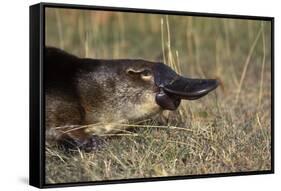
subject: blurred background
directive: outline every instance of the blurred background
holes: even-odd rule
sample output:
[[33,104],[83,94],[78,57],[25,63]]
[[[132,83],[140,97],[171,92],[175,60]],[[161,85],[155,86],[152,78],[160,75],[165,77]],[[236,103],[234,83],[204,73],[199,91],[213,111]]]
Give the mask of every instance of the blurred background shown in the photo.
[[[76,163],[72,160],[77,155],[66,155],[55,148],[47,151],[47,182],[53,183],[69,181],[78,181],[148,177],[158,176],[250,171],[257,170],[267,170],[271,168],[271,26],[270,21],[186,16],[175,16],[171,15],[100,11],[56,8],[46,8],[46,45],[56,47],[81,57],[109,59],[129,58],[134,59],[140,58],[153,61],[162,61],[183,75],[194,78],[216,78],[220,80],[222,85],[214,93],[194,102],[184,102],[178,112],[175,120],[168,123],[189,129],[189,133],[178,135],[180,133],[160,130],[141,130],[142,135],[146,137],[146,143],[140,143],[130,138],[121,138],[112,142],[119,146],[109,146],[107,150],[97,154],[95,158],[87,155]],[[57,172],[52,169],[59,167],[65,169],[65,163],[60,160],[68,161],[68,170],[71,176],[65,176],[66,172]],[[151,161],[145,165],[140,157],[145,155]],[[129,144],[134,145],[136,151],[132,151],[125,146]],[[85,169],[89,168],[89,160],[91,164],[91,171]],[[163,153],[159,156],[152,151]],[[162,140],[155,143],[155,138]],[[108,173],[104,171],[107,167]]]

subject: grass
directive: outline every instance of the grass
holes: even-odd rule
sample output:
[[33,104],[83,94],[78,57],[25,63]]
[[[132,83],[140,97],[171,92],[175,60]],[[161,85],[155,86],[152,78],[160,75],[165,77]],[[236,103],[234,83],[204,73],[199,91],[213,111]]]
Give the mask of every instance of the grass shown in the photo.
[[216,91],[199,100],[193,101],[183,101],[179,109],[175,112],[166,112],[157,118],[148,120],[138,125],[126,124],[128,126],[134,126],[134,130],[123,132],[118,135],[109,135],[102,137],[105,141],[105,147],[99,150],[88,153],[78,150],[67,152],[55,145],[46,147],[46,183],[55,183],[106,180],[133,178],[235,172],[265,170],[271,169],[271,90],[270,23],[263,21],[198,17],[191,17],[156,15],[145,15],[133,13],[116,13],[83,11],[83,13],[77,10],[47,9],[46,14],[46,45],[60,47],[72,53],[82,57],[105,58],[143,58],[149,60],[161,60],[183,75],[194,77],[218,78],[223,84]]

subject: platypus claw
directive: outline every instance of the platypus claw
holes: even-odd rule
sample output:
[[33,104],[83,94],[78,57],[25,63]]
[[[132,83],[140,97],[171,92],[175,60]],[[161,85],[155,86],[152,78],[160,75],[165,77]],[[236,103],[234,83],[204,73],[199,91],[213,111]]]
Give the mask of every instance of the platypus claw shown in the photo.
[[86,140],[84,144],[80,145],[80,149],[85,151],[88,152],[94,151],[103,148],[105,142],[102,138],[95,135],[93,135],[93,136]]
[[89,138],[85,140],[74,139],[72,138],[65,139],[61,141],[61,146],[62,144],[65,150],[69,151],[77,149],[84,150],[82,151],[89,152],[94,151],[103,148],[105,142],[104,141],[102,138],[95,135],[94,135]]

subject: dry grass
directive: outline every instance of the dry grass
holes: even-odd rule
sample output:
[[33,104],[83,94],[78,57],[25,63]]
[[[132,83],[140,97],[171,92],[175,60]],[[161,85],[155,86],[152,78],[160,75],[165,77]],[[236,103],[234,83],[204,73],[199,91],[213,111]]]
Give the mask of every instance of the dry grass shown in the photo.
[[[98,13],[61,10],[53,11],[47,9],[46,41],[48,45],[62,47],[66,50],[77,55],[98,58],[142,58],[155,61],[161,54],[164,62],[182,74],[194,77],[202,77],[217,78],[221,80],[222,86],[214,92],[199,100],[183,102],[177,112],[164,114],[167,118],[165,124],[154,119],[150,119],[140,124],[126,124],[126,126],[135,126],[134,130],[123,132],[117,136],[108,135],[104,137],[106,143],[105,148],[88,153],[78,150],[68,153],[56,146],[47,146],[46,151],[46,183],[54,183],[88,181],[165,176],[265,170],[269,170],[271,166],[271,93],[270,26],[268,22],[227,19],[217,19],[194,17],[182,17],[158,15],[143,15],[131,13]],[[67,17],[62,16],[67,13]]]

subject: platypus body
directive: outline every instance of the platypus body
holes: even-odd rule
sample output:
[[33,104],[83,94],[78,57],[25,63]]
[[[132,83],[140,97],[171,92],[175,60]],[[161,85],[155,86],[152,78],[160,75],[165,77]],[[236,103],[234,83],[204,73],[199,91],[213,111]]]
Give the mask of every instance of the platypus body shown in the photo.
[[214,79],[192,79],[183,77],[179,75],[166,65],[162,63],[131,59],[108,60],[81,58],[70,54],[62,50],[55,48],[45,47],[45,64],[44,68],[46,101],[46,139],[56,141],[71,140],[79,146],[88,145],[92,140],[93,133],[96,135],[115,132],[121,129],[120,124],[125,124],[151,117],[164,110],[176,110],[182,99],[189,100],[198,99],[213,90],[218,86],[218,81]]

